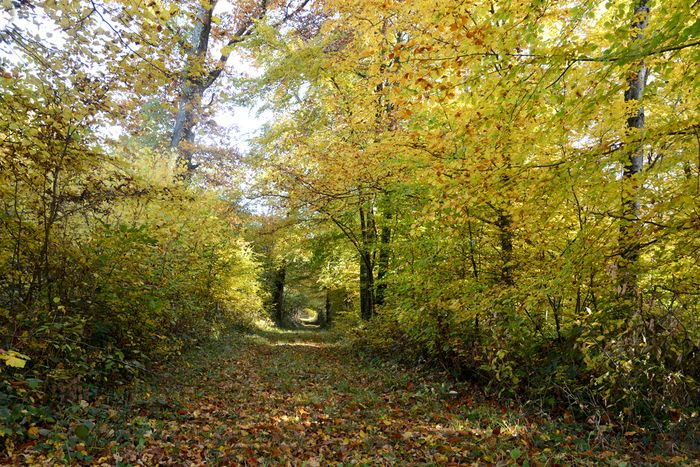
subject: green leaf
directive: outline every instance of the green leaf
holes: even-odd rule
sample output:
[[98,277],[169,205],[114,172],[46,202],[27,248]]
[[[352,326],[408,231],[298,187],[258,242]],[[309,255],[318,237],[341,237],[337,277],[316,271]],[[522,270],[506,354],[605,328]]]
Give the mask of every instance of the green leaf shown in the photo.
[[521,449],[515,448],[511,450],[510,455],[513,460],[515,460],[519,459],[522,454],[522,451],[520,450]]
[[30,389],[37,389],[43,381],[39,379],[35,378],[28,378],[25,380]]
[[76,436],[82,440],[86,440],[89,435],[89,429],[85,424],[81,424],[76,427],[75,432]]

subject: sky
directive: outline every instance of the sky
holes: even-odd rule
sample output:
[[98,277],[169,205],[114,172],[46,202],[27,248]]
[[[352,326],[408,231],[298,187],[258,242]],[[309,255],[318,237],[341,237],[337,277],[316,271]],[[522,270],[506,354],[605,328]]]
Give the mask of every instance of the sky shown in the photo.
[[[235,131],[236,138],[234,142],[237,147],[244,151],[250,147],[250,140],[258,135],[264,124],[270,122],[273,117],[272,113],[268,111],[260,113],[260,103],[249,107],[241,106],[236,106],[229,110],[221,110],[216,114],[215,119],[218,124],[226,128],[235,128],[239,131]],[[227,68],[232,69],[247,76],[256,77],[260,75],[260,71],[249,61],[234,53],[231,54],[227,63]],[[233,12],[233,4],[228,0],[219,0],[216,5],[215,13],[218,15]],[[217,47],[221,47],[222,44],[211,43],[213,55],[218,55]]]
[[272,114],[268,111],[264,112],[258,116],[258,108],[254,107],[246,107],[236,106],[230,111],[219,111],[215,117],[215,121],[221,126],[227,128],[236,128],[235,137],[235,145],[243,150],[248,149],[250,144],[250,140],[258,135],[264,124],[272,120]]
[[[247,150],[250,146],[250,140],[255,137],[258,136],[264,125],[273,119],[273,114],[269,111],[264,111],[260,112],[261,103],[248,106],[234,106],[228,109],[222,109],[216,114],[214,118],[217,124],[225,128],[234,128],[238,131],[232,132],[235,136],[234,144],[243,151]],[[234,53],[229,59],[228,64],[228,69],[233,69],[250,77],[255,77],[259,76],[261,72],[249,61]]]
[[[258,136],[263,126],[273,118],[272,113],[268,111],[260,112],[260,104],[250,106],[235,106],[220,110],[215,116],[215,121],[233,136],[232,144],[243,151],[249,149],[251,139]],[[14,10],[0,7],[0,31],[12,26],[17,26],[22,30],[42,38],[42,42],[60,49],[64,39],[61,33],[47,17],[43,23],[40,15],[34,10],[32,17],[40,22],[41,27],[31,20],[19,17]],[[229,60],[228,67],[249,76],[257,76],[260,72],[250,62],[239,56],[232,55]],[[0,44],[0,57],[15,63],[22,62],[22,57],[12,44]],[[115,138],[120,132],[118,128],[104,129],[105,134]],[[225,0],[217,4],[217,11],[220,7],[224,11],[231,5]]]

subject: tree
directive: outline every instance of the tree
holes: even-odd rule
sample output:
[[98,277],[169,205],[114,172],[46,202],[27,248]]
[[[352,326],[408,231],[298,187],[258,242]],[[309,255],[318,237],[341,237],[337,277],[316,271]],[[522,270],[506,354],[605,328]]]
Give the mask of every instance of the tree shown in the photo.
[[[622,220],[620,224],[620,293],[626,303],[623,304],[629,314],[635,306],[639,293],[637,281],[637,268],[641,249],[640,226],[641,206],[640,199],[637,193],[639,189],[639,175],[643,171],[644,151],[642,132],[644,128],[644,107],[639,103],[637,107],[631,110],[632,114],[627,118],[627,127],[632,139],[628,163],[624,165],[622,199]],[[636,103],[642,99],[648,75],[647,67],[642,59],[637,70],[631,71],[627,79],[627,88],[624,93],[625,102]],[[648,2],[644,0],[640,0],[634,7],[634,22],[632,26],[631,42],[643,41],[643,30],[647,27],[649,11]]]
[[[273,181],[274,189],[284,191],[288,203],[317,213],[340,229],[357,251],[359,272],[360,315],[367,320],[374,316],[376,301],[383,302],[387,273],[389,269],[391,206],[386,202],[394,174],[381,165],[394,132],[392,110],[385,100],[387,77],[394,74],[385,64],[390,62],[387,37],[381,38],[382,45],[373,59],[359,65],[353,64],[356,54],[366,52],[357,47],[347,50],[347,41],[354,25],[346,25],[329,35],[310,40],[296,40],[293,33],[287,38],[276,36],[266,37],[256,45],[259,55],[266,57],[270,67],[260,86],[264,91],[274,86],[278,109],[293,109],[289,119],[281,121],[262,142],[259,152],[264,154],[263,166],[277,175]],[[281,89],[275,81],[276,76],[285,76]],[[290,103],[289,95],[300,97]],[[332,71],[340,59],[339,71]],[[327,153],[330,144],[334,153]]]
[[224,18],[215,14],[218,0],[195,1],[191,7],[195,13],[190,15],[194,26],[189,41],[181,41],[184,58],[180,75],[180,90],[177,102],[177,111],[170,141],[170,146],[179,150],[181,164],[185,166],[189,175],[198,167],[193,161],[195,137],[195,127],[201,117],[205,93],[215,84],[222,74],[237,46],[253,34],[256,24],[269,14],[280,16],[274,23],[277,28],[299,16],[311,0],[303,0],[287,2],[261,0],[253,2],[239,2],[234,4],[234,14],[223,13]]
[[[381,300],[389,326],[448,365],[489,372],[492,378],[511,384],[544,379],[543,368],[555,368],[562,384],[581,388],[603,383],[613,398],[630,399],[629,381],[644,378],[645,365],[679,367],[646,354],[657,332],[660,320],[676,331],[679,362],[693,349],[667,311],[677,299],[683,302],[682,320],[698,330],[689,292],[697,267],[691,266],[694,199],[698,124],[696,70],[690,70],[698,52],[691,2],[681,1],[660,9],[641,1],[632,9],[628,2],[561,4],[494,2],[358,2],[325,2],[328,20],[314,41],[296,41],[293,36],[277,35],[259,46],[267,71],[265,87],[287,98],[278,99],[280,116],[263,141],[269,179],[285,198],[328,219],[351,241],[359,256],[361,313],[367,319]],[[383,248],[389,251],[392,261],[379,272]],[[643,361],[620,372],[616,361]],[[629,320],[633,308],[641,312]]]
[[[2,15],[22,15],[22,21],[3,23],[0,33],[0,274],[0,344],[5,362],[18,370],[0,372],[4,412],[0,417],[8,444],[63,409],[62,404],[87,399],[138,377],[148,366],[178,354],[185,347],[212,336],[230,324],[251,324],[262,308],[257,264],[239,230],[238,210],[219,193],[176,182],[171,154],[143,141],[153,141],[155,135],[126,134],[123,139],[112,138],[116,124],[126,133],[143,99],[152,103],[152,94],[167,82],[155,75],[151,81],[144,78],[164,64],[162,52],[146,47],[132,48],[121,27],[149,25],[153,34],[139,36],[144,43],[161,38],[153,3],[143,8],[130,2],[102,4],[90,2],[11,2],[12,11],[3,10]],[[20,369],[16,355],[26,356]]]

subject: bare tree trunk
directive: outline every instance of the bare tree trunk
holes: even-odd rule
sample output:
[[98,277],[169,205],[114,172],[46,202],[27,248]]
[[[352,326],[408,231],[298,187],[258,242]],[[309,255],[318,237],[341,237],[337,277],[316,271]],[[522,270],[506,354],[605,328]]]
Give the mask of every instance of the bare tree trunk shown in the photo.
[[[644,110],[642,105],[638,104],[633,114],[627,120],[627,131],[634,143],[629,152],[629,157],[624,169],[622,183],[622,220],[620,226],[619,244],[621,249],[619,265],[619,291],[623,307],[628,313],[634,308],[639,293],[638,288],[638,262],[641,246],[639,184],[639,174],[642,170],[644,153],[641,138],[641,131],[644,127]],[[628,76],[627,83],[628,87],[624,94],[625,102],[637,102],[641,100],[645,88],[648,69],[642,60],[638,68]],[[649,13],[648,0],[640,0],[634,9],[635,17],[631,41],[635,42],[643,40],[643,30],[647,27]]]
[[363,320],[369,320],[374,314],[375,297],[374,296],[374,285],[373,256],[372,252],[373,248],[373,234],[370,223],[371,207],[365,212],[364,202],[361,197],[359,210],[362,239],[360,255],[360,314]]
[[275,271],[273,286],[273,307],[274,319],[278,326],[284,326],[284,292],[286,276],[286,266],[283,265]]
[[327,328],[331,326],[332,320],[332,310],[331,293],[329,289],[326,289],[325,292],[324,318],[322,326],[323,328]]
[[[391,228],[386,224],[381,230],[379,255],[377,263],[377,279],[375,303],[377,305],[383,305],[385,300],[385,294],[387,285],[385,281],[389,266],[390,247],[391,235]],[[386,220],[387,222],[392,218],[389,215]]]
[[[201,105],[203,94],[213,81],[207,85],[206,78],[203,73],[194,71],[204,65],[209,47],[209,40],[211,32],[213,19],[213,12],[218,0],[212,0],[207,4],[201,4],[184,68],[184,73],[177,113],[170,144],[171,148],[179,149],[178,163],[185,167],[188,175],[198,167],[192,161],[193,152],[192,148],[195,138],[194,127],[201,112]],[[181,146],[182,142],[187,143]]]

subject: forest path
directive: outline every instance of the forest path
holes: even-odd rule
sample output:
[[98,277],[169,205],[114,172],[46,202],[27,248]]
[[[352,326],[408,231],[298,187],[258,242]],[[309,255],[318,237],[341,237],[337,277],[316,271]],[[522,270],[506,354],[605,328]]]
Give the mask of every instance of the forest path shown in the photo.
[[523,457],[529,442],[523,435],[528,429],[508,420],[499,408],[474,404],[471,394],[451,393],[447,386],[424,380],[417,374],[390,364],[382,366],[364,364],[336,342],[331,334],[320,331],[303,330],[270,332],[235,339],[217,347],[216,353],[201,352],[190,360],[192,368],[183,368],[158,384],[152,396],[156,401],[166,401],[161,408],[156,404],[143,411],[142,424],[152,427],[150,432],[131,447],[115,456],[123,463],[166,464],[220,464],[277,465],[290,462],[295,465],[360,464],[393,464],[397,463],[442,464],[482,461],[493,462]]
[[195,352],[187,358],[187,366],[158,381],[148,396],[153,403],[145,404],[131,425],[144,427],[131,443],[114,450],[113,459],[123,464],[222,465],[427,465],[523,463],[529,465],[617,463],[628,458],[624,453],[594,445],[590,426],[580,426],[525,416],[515,407],[507,408],[475,396],[471,385],[454,387],[390,363],[363,362],[335,341],[332,334],[319,331],[278,331],[226,338],[214,347]]
[[[194,349],[136,386],[125,401],[115,393],[115,399],[76,403],[48,433],[52,438],[31,440],[14,449],[6,465],[35,465],[74,464],[107,466],[156,465],[307,465],[448,465],[465,464],[488,465],[621,465],[654,463],[664,465],[691,464],[690,458],[674,453],[674,437],[657,440],[643,432],[612,433],[604,424],[576,423],[566,413],[562,420],[529,414],[511,400],[507,407],[477,394],[481,392],[469,384],[456,385],[437,372],[430,375],[380,359],[369,361],[361,359],[331,333],[309,329],[293,331],[261,331],[247,335],[232,333],[203,347]],[[672,442],[671,452],[660,456],[652,446]]]

